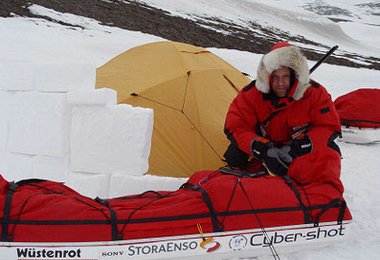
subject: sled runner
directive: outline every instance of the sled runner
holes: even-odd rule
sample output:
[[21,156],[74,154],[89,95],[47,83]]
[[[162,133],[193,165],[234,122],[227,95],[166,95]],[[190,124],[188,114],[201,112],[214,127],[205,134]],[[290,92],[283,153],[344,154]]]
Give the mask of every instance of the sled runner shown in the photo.
[[369,128],[349,127],[345,127],[343,126],[341,132],[342,130],[342,137],[337,140],[345,142],[349,143],[364,144],[372,143],[380,141],[380,128]]
[[238,257],[252,257],[271,254],[270,247],[275,248],[277,254],[289,253],[307,249],[313,249],[329,245],[346,237],[350,228],[349,221],[343,221],[340,225],[335,222],[325,222],[316,227],[312,224],[304,225],[286,226],[274,228],[268,228],[264,234],[261,229],[243,230],[228,232],[224,232],[167,237],[151,239],[127,240],[108,242],[66,243],[23,243],[1,242],[0,247],[0,258],[9,260],[20,259],[30,260],[39,259],[80,259],[85,260],[92,259],[97,260],[154,259],[216,259]]

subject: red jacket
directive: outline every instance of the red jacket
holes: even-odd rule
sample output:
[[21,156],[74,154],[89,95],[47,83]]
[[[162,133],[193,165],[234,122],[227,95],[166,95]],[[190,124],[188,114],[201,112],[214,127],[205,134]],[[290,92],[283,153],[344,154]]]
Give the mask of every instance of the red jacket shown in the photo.
[[338,116],[336,110],[329,94],[324,87],[315,82],[311,82],[310,87],[309,86],[298,101],[288,97],[279,99],[277,103],[275,102],[276,98],[270,93],[264,93],[258,90],[254,82],[243,89],[232,102],[228,111],[225,125],[226,131],[237,143],[239,148],[247,154],[252,155],[250,147],[252,142],[259,134],[264,137],[274,142],[286,143],[297,137],[299,133],[307,134],[310,138],[312,142],[312,149],[311,153],[301,156],[292,161],[287,174],[301,184],[308,184],[320,182],[326,183],[330,183],[341,192],[343,192],[343,187],[339,179],[340,173],[340,156],[339,149],[333,141],[334,137],[340,130],[340,125]]

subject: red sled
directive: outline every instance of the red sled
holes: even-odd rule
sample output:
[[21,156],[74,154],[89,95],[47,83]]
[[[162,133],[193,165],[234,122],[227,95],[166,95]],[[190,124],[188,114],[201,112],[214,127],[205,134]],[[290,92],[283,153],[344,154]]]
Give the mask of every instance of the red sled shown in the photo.
[[376,89],[362,88],[341,96],[334,101],[340,120],[342,127],[342,137],[338,140],[351,143],[365,144],[380,141],[380,89]]
[[51,255],[71,254],[76,259],[110,259],[105,253],[117,247],[126,258],[151,259],[167,259],[180,256],[187,257],[193,256],[212,259],[216,257],[252,256],[268,253],[268,248],[274,247],[289,251],[289,245],[313,245],[325,241],[338,240],[346,236],[352,217],[341,193],[330,184],[311,184],[304,186],[299,185],[290,179],[267,175],[218,170],[197,172],[176,191],[149,191],[137,195],[106,199],[93,199],[83,196],[59,182],[31,179],[18,182],[9,182],[0,177],[1,232],[0,253],[1,259],[35,259],[47,253]]

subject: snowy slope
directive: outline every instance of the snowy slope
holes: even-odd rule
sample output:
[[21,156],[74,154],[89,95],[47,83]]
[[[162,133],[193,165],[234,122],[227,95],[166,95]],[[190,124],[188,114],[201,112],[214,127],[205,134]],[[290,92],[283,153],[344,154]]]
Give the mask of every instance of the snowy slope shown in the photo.
[[[134,46],[154,41],[163,40],[158,37],[99,25],[95,20],[59,13],[33,5],[33,11],[81,25],[86,29],[75,29],[37,19],[19,18],[0,18],[0,33],[2,37],[0,44],[0,68],[7,67],[20,63],[32,66],[52,62],[60,63],[62,71],[69,70],[73,63],[80,61],[93,66],[99,66],[116,55]],[[263,24],[269,23],[283,30],[288,30],[314,40],[333,45],[338,40],[340,45],[350,51],[365,51],[370,55],[379,57],[379,49],[373,44],[380,41],[380,34],[372,33],[370,38],[366,30],[378,32],[380,24],[377,17],[361,13],[363,9],[357,10],[355,5],[361,1],[333,1],[339,6],[349,9],[353,15],[345,25],[336,24],[324,17],[320,17],[305,10],[302,6],[311,1],[294,1],[290,4],[286,1],[260,1],[206,0],[180,1],[168,0],[164,1],[146,0],[146,2],[188,17],[213,15],[238,22],[243,25],[253,17]],[[380,179],[379,170],[380,144],[359,145],[340,143],[343,156],[342,165],[342,179],[345,185],[345,196],[354,218],[352,233],[348,240],[317,251],[307,251],[281,256],[281,259],[375,259],[380,252],[380,207],[377,202],[380,195]],[[12,153],[8,151],[10,142],[16,142],[8,139],[12,130],[7,122],[16,120],[14,112],[16,107],[22,105],[15,102],[15,96],[31,92],[37,95],[47,93],[43,91],[32,89],[27,90],[7,89],[7,85],[12,84],[12,78],[2,75],[0,95],[0,171],[9,180],[16,178],[13,172],[23,172],[32,173],[34,169],[46,169],[35,164],[34,155]],[[324,64],[311,76],[326,86],[334,99],[339,96],[355,89],[363,87],[379,88],[380,72],[375,70],[351,68]],[[243,71],[255,77],[255,70],[261,55],[233,50],[210,48],[210,50]],[[178,182],[164,187],[164,182],[155,178],[151,187],[162,189],[178,187]],[[50,164],[46,171],[66,171],[65,166]],[[139,189],[129,190],[127,186],[120,186],[119,193],[138,192]],[[18,71],[12,76],[27,80],[26,76]],[[254,10],[249,7],[255,2],[260,2],[260,8]],[[55,122],[52,118],[46,118],[46,126]],[[48,157],[38,157],[38,162]],[[63,89],[57,92],[64,93],[68,91]],[[337,39],[329,40],[332,36],[337,36]],[[259,259],[272,259],[268,256]],[[314,33],[315,25],[319,31]],[[137,187],[142,190],[148,187]],[[327,28],[325,33],[320,32]],[[311,66],[315,61],[310,61]],[[95,86],[87,86],[91,89]]]
[[[258,0],[246,0],[236,1],[232,0],[188,1],[182,0],[178,1],[174,0],[161,1],[157,0],[139,0],[148,4],[168,11],[174,15],[178,15],[194,20],[203,19],[207,20],[211,17],[217,17],[225,21],[231,21],[246,28],[251,28],[251,30],[257,33],[250,25],[250,22],[255,22],[266,28],[273,30],[281,31],[291,35],[300,36],[306,39],[329,46],[338,44],[341,50],[377,57],[379,57],[380,50],[376,41],[369,33],[379,31],[380,18],[375,15],[368,14],[368,6],[358,6],[362,1],[317,1],[299,0],[295,1],[277,0],[262,1]],[[316,11],[326,10],[326,8],[333,13],[330,15],[319,15]],[[341,22],[334,22],[327,18],[339,18]],[[371,12],[376,12],[376,8],[370,8]],[[379,12],[380,7],[377,7],[377,12]],[[312,47],[307,44],[304,47]]]

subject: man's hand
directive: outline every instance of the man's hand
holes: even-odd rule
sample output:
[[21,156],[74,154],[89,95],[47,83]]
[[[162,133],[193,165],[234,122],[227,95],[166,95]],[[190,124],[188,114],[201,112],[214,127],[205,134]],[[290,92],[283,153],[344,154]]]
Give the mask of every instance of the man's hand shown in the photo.
[[304,135],[300,138],[298,138],[291,141],[288,145],[290,149],[289,150],[288,154],[294,159],[298,157],[306,154],[311,152],[312,150],[312,144],[311,140],[308,135]]
[[310,139],[306,134],[302,138],[294,139],[289,144],[281,146],[275,145],[267,139],[261,137],[255,140],[252,144],[251,148],[253,156],[257,159],[261,160],[270,173],[280,176],[286,175],[290,164],[294,159],[298,157],[311,152],[312,148],[312,143]]
[[288,146],[284,146],[280,148],[275,147],[268,149],[267,153],[263,160],[264,165],[270,173],[275,175],[282,176],[286,175],[288,171],[288,167],[291,162],[292,162],[293,158],[288,153],[290,149]]
[[268,140],[264,138],[258,138],[253,142],[251,147],[252,153],[254,158],[261,160],[263,164],[271,174],[282,176],[287,174],[288,166],[292,160],[292,157],[289,155],[290,147],[279,148],[275,147],[273,143]]
[[258,137],[252,142],[251,147],[252,154],[254,158],[264,161],[263,160],[268,150],[269,149],[274,147],[273,143],[268,140],[268,139],[260,137]]

